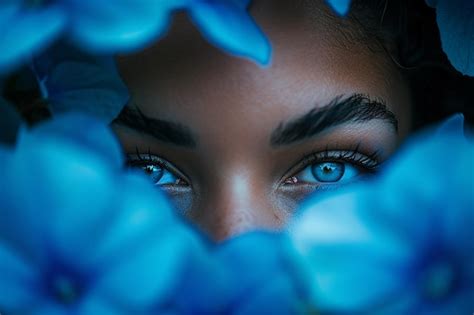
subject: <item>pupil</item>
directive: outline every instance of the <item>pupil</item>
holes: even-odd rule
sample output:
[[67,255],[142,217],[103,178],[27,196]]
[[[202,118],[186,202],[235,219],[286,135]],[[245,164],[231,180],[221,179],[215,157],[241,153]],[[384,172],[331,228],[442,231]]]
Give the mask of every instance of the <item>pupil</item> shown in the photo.
[[324,173],[328,174],[329,173],[333,171],[334,169],[331,167],[327,165],[323,167],[325,168],[323,169]]
[[153,172],[154,167],[152,166],[146,166],[145,169],[145,173],[148,174],[152,174]]
[[324,162],[313,165],[312,170],[313,176],[320,182],[337,182],[342,178],[344,174],[345,168],[343,163],[333,162]]
[[154,184],[158,184],[158,183],[163,176],[163,172],[164,173],[162,168],[154,165],[147,165],[143,167],[143,169],[146,175],[149,176]]

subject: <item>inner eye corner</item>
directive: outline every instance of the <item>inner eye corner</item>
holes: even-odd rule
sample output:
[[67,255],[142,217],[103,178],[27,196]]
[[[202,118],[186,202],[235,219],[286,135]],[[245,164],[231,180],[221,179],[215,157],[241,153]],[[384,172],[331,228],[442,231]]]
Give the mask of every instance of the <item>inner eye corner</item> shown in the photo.
[[295,175],[288,176],[284,178],[281,184],[283,186],[289,186],[298,184],[297,174],[293,174]]

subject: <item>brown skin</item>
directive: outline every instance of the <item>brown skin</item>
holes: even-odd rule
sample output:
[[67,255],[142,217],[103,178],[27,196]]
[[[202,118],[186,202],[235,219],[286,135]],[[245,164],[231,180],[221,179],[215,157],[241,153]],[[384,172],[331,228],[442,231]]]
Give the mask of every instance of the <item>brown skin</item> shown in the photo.
[[[387,54],[373,51],[360,43],[334,39],[337,25],[323,15],[328,13],[324,3],[320,4],[322,12],[319,23],[303,17],[304,8],[287,6],[288,1],[261,0],[254,3],[251,12],[272,43],[273,53],[271,66],[263,69],[252,62],[230,56],[208,44],[185,18],[179,15],[167,37],[152,47],[140,53],[119,58],[120,71],[131,91],[134,104],[148,117],[180,123],[190,129],[197,137],[196,148],[186,148],[166,143],[122,125],[113,125],[127,153],[151,153],[171,163],[173,172],[181,172],[182,178],[177,183],[162,186],[182,213],[216,241],[252,229],[281,229],[303,198],[311,192],[337,186],[337,183],[308,183],[296,177],[302,169],[297,165],[304,157],[314,152],[323,152],[328,148],[332,150],[353,150],[359,145],[358,151],[365,156],[379,150],[379,162],[387,159],[410,128],[410,100],[407,85]],[[367,94],[373,99],[382,99],[399,120],[398,134],[388,122],[378,119],[362,123],[349,122],[332,128],[309,139],[277,148],[269,144],[271,133],[281,123],[301,116],[315,108],[322,107],[339,95],[349,96],[355,93]],[[362,174],[364,167],[358,167]]]

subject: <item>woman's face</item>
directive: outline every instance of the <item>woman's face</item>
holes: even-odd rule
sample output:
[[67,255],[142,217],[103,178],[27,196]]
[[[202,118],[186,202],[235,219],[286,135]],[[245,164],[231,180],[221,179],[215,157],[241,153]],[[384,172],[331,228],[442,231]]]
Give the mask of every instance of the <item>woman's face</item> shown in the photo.
[[332,189],[359,179],[374,172],[379,164],[389,157],[410,127],[410,100],[407,87],[396,67],[386,53],[372,49],[349,34],[348,21],[342,21],[345,26],[339,25],[337,17],[329,18],[323,1],[310,18],[306,7],[294,5],[293,1],[262,0],[254,2],[251,12],[273,45],[273,58],[270,67],[262,68],[249,61],[232,57],[209,45],[186,19],[179,15],[167,37],[154,46],[137,54],[119,57],[119,68],[132,94],[132,100],[128,108],[113,125],[129,157],[130,164],[142,168],[171,198],[179,212],[218,241],[252,228],[279,229],[297,209],[298,205],[308,194]]

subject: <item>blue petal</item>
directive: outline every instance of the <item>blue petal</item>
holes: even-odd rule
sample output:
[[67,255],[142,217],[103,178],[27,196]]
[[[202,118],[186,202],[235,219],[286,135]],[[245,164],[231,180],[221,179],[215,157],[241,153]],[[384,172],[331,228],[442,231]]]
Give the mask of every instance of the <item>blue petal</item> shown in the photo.
[[117,305],[112,305],[99,296],[91,295],[86,298],[83,302],[78,305],[76,310],[75,315],[96,315],[94,314],[101,315],[127,315],[127,311],[126,313],[122,306],[122,308]]
[[426,0],[427,5],[433,8],[435,8],[437,5],[439,1],[440,0]]
[[0,309],[9,313],[20,313],[20,310],[25,310],[30,306],[35,304],[36,300],[40,298],[36,291],[35,283],[40,280],[33,267],[15,253],[13,251],[12,247],[2,242],[1,237],[0,238],[0,293]]
[[[466,140],[463,135],[445,133],[434,135],[425,133],[409,141],[390,162],[386,164],[377,180],[352,186],[325,196],[316,196],[306,202],[306,209],[291,228],[291,235],[294,243],[314,280],[315,285],[313,301],[320,309],[332,311],[338,310],[357,312],[383,304],[387,305],[387,298],[391,298],[395,304],[403,300],[405,293],[417,297],[404,306],[416,311],[425,303],[421,290],[413,280],[423,270],[418,268],[432,259],[445,259],[456,266],[459,279],[472,279],[474,251],[470,226],[474,225],[472,183],[474,144]],[[448,147],[451,154],[445,154]]]
[[170,15],[173,10],[183,5],[184,0],[162,0],[158,1],[136,0],[102,1],[98,2],[94,0],[72,0],[68,2],[71,13],[71,27],[70,31],[73,38],[81,47],[92,52],[112,53],[117,52],[135,51],[142,48],[155,40],[165,32],[170,20]]
[[116,118],[129,99],[128,90],[118,75],[114,71],[97,64],[64,61],[56,66],[50,73],[46,83],[49,91],[49,100],[53,114],[56,114],[73,111],[88,113],[100,118],[107,122],[111,122],[115,118]]
[[118,115],[129,99],[128,89],[118,73],[113,56],[95,56],[87,54],[68,44],[61,42],[49,49],[43,54],[34,59],[33,69],[38,80],[43,93],[43,97],[47,99],[54,114],[72,111],[84,112],[100,118],[109,123]]
[[12,145],[15,143],[18,131],[22,122],[21,118],[19,114],[7,101],[0,97],[0,143]]
[[238,303],[234,304],[234,308],[232,314],[241,315],[264,314],[305,314],[308,310],[303,308],[302,300],[296,293],[291,280],[287,277],[286,272],[282,271],[280,274],[276,274],[270,281],[265,282],[261,282],[255,292],[250,292]]
[[19,0],[4,0],[0,6],[0,24],[4,24],[5,23],[9,20],[16,14],[20,11],[21,7],[21,1]]
[[[459,263],[469,266],[474,273],[474,244],[471,240],[474,235],[472,231],[472,226],[474,226],[474,212],[473,208],[474,202],[474,184],[473,180],[474,168],[474,144],[471,140],[466,142],[463,136],[457,137],[451,136],[439,141],[440,147],[449,147],[449,151],[450,157],[446,157],[444,165],[440,165],[441,170],[438,176],[445,186],[443,200],[437,200],[433,196],[432,209],[436,209],[442,219],[436,232],[445,245],[449,247],[454,257],[456,257]],[[433,153],[434,149],[432,154],[441,154],[440,149]],[[451,156],[456,156],[455,161]]]
[[341,16],[346,16],[350,10],[351,0],[326,0],[327,2],[335,12]]
[[[122,168],[124,161],[122,148],[117,138],[108,125],[92,116],[85,115],[81,113],[71,113],[58,116],[54,119],[37,125],[30,133],[24,132],[20,135],[20,140],[26,142],[19,145],[25,150],[34,150],[35,146],[41,148],[41,143],[52,143],[50,155],[53,155],[62,150],[57,147],[54,149],[54,145],[63,145],[62,149],[67,150],[72,146],[71,150],[75,151],[77,146],[78,153],[72,152],[68,158],[75,159],[80,159],[85,156],[92,155],[103,160],[109,169],[115,169]],[[49,164],[55,164],[50,162]]]
[[[39,242],[47,242],[52,250],[69,253],[68,257],[74,260],[77,252],[83,250],[90,238],[98,237],[103,229],[96,221],[103,222],[105,216],[109,215],[106,210],[114,208],[109,206],[115,192],[116,176],[122,171],[123,157],[120,145],[108,126],[94,119],[81,115],[69,114],[42,124],[30,132],[22,132],[14,155],[11,159],[5,175],[12,186],[12,194],[28,191],[34,192],[27,198],[16,198],[12,195],[10,199],[15,200],[15,208],[19,211],[11,210],[8,216],[10,223],[17,227],[21,218],[25,221],[21,225],[28,229],[25,238]],[[28,246],[30,251],[36,251],[36,247],[45,246],[41,244]],[[44,218],[37,215],[38,211],[48,218],[48,222],[43,222]],[[71,254],[67,249],[73,250]]]
[[[39,219],[37,209],[33,207],[26,207],[30,203],[34,204],[37,200],[31,201],[32,198],[25,198],[24,192],[25,186],[24,182],[21,180],[22,172],[18,174],[15,169],[17,164],[18,156],[9,151],[0,150],[0,172],[2,176],[0,183],[0,218],[0,238],[4,241],[13,246],[16,252],[25,257],[33,264],[40,266],[45,261],[45,257],[43,249],[44,241],[43,237],[44,226],[43,221]],[[26,169],[23,164],[22,170]]]
[[[413,255],[410,242],[397,234],[397,230],[392,230],[391,221],[385,221],[378,222],[382,227],[376,230],[373,225],[367,225],[367,216],[372,215],[377,219],[376,213],[382,211],[365,201],[368,196],[364,187],[360,187],[357,191],[338,192],[324,200],[317,196],[312,200],[308,200],[303,208],[303,213],[290,228],[292,238],[296,247],[306,262],[313,285],[313,304],[325,310],[359,311],[391,295],[402,287],[404,279],[397,273],[392,272],[392,268],[401,268],[410,263]],[[373,188],[370,192],[369,201],[377,193]]]
[[444,301],[436,301],[439,303],[427,304],[423,305],[419,314],[426,315],[437,315],[466,314],[470,314],[474,308],[474,303],[473,299],[474,293],[474,278],[469,278],[470,282],[467,282],[467,286],[462,289],[462,291],[458,292]]
[[[243,304],[247,304],[246,309],[250,311],[266,303],[268,308],[270,302],[277,307],[283,306],[280,302],[290,300],[295,301],[294,296],[301,294],[301,279],[295,276],[295,266],[289,263],[288,247],[286,247],[281,236],[268,233],[255,232],[240,236],[216,247],[213,257],[202,255],[193,264],[189,264],[186,271],[184,280],[178,290],[181,294],[176,297],[174,304],[178,306],[179,313],[213,313],[231,312],[238,312]],[[285,296],[276,303],[271,299],[276,296],[267,293],[268,289],[273,288],[275,279],[282,275],[285,277],[285,289],[291,288],[291,295],[285,290]],[[266,285],[265,294],[260,294],[262,285]],[[206,283],[204,288],[201,283]]]
[[37,305],[33,310],[27,313],[29,315],[70,315],[72,310],[71,311],[71,307],[57,303],[54,302],[50,300],[43,300],[41,305]]
[[456,134],[461,136],[464,135],[464,115],[460,113],[453,115],[444,121],[437,129],[438,134]]
[[0,73],[9,71],[27,61],[33,55],[37,53],[46,47],[60,35],[65,25],[66,20],[64,14],[58,7],[50,6],[44,9],[31,11],[21,10],[18,3],[14,4],[0,4],[0,52]]
[[467,75],[474,76],[474,2],[469,0],[439,0],[436,8],[437,14],[437,20],[440,31],[442,46],[449,59],[454,67],[463,74]]
[[189,13],[194,22],[199,28],[204,37],[214,45],[225,50],[231,54],[242,57],[251,59],[263,65],[267,65],[270,61],[271,55],[271,48],[270,43],[246,10],[230,2],[216,1],[199,1],[189,9]]
[[[99,269],[101,265],[106,269],[108,264],[112,264],[126,256],[134,254],[137,247],[151,234],[175,223],[174,213],[169,203],[159,191],[149,181],[143,174],[129,174],[121,177],[116,184],[109,187],[109,191],[114,191],[126,188],[127,193],[120,197],[116,196],[109,201],[108,209],[104,209],[99,221],[93,222],[91,227],[99,232],[89,237],[81,236],[81,228],[70,227],[78,233],[72,236],[72,240],[77,239],[78,243],[82,241],[87,247],[88,257],[84,257],[80,264],[92,266]],[[62,226],[59,219],[58,225],[66,235],[70,233],[67,226]],[[67,222],[74,224],[73,219]],[[89,240],[86,244],[83,239]],[[84,221],[79,217],[78,220]],[[103,224],[104,220],[107,224]]]
[[246,10],[252,1],[253,0],[228,0],[238,7],[245,10],[245,8]]
[[189,230],[178,226],[171,226],[166,229],[159,230],[141,243],[137,244],[135,254],[124,256],[114,264],[109,265],[106,274],[99,278],[94,289],[95,293],[104,297],[109,301],[126,305],[132,309],[145,309],[162,304],[176,293],[173,292],[182,275],[182,271],[187,264],[194,264],[193,257],[200,248],[196,238]]
[[255,232],[246,234],[230,240],[219,247],[216,251],[216,256],[225,263],[227,267],[233,271],[232,283],[228,289],[236,297],[244,295],[250,290],[264,283],[268,282],[284,270],[287,272],[292,269],[288,262],[288,253],[283,241],[281,235],[259,232]]
[[[234,297],[235,289],[230,281],[231,277],[232,268],[220,260],[214,257],[207,247],[202,246],[201,250],[196,252],[193,258],[193,262],[185,265],[176,292],[180,292],[173,299],[173,304],[178,314],[188,314],[192,313],[209,314],[214,314],[222,312],[231,302]],[[212,278],[208,276],[212,274]],[[212,300],[212,304],[208,302]]]
[[[87,221],[86,211],[98,211],[110,202],[112,185],[115,173],[121,170],[123,157],[119,144],[107,126],[96,121],[82,116],[69,116],[62,119],[55,119],[42,125],[30,132],[22,130],[16,149],[2,164],[2,188],[0,196],[4,205],[0,227],[2,236],[14,243],[19,250],[39,265],[45,263],[47,233],[52,232],[48,227],[54,222],[56,211],[74,211],[83,215]],[[27,199],[24,195],[24,191],[30,191]],[[91,198],[94,192],[99,194]]]

